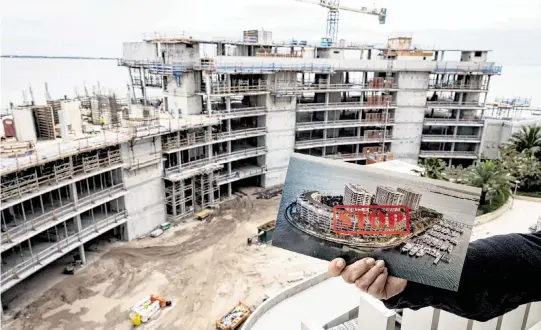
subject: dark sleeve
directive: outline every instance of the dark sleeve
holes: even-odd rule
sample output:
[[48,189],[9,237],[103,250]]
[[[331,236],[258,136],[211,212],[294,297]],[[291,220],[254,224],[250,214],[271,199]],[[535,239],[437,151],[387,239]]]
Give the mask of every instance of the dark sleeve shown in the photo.
[[478,240],[471,243],[468,249],[458,290],[454,292],[412,282],[408,282],[405,290],[399,295],[383,301],[387,308],[410,308],[414,310],[429,306],[450,312],[459,316],[479,321],[486,321],[512,310],[523,304],[535,301],[541,301],[541,231],[534,234],[518,234],[500,235]]

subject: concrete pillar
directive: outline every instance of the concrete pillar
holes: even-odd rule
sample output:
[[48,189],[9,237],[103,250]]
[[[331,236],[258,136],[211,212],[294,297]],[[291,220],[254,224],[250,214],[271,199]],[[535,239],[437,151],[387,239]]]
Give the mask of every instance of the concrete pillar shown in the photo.
[[457,109],[456,120],[457,121],[459,121],[460,117],[461,110],[459,109]]
[[228,197],[231,197],[232,195],[232,183],[230,183],[226,184],[228,185]]
[[81,259],[82,263],[85,264],[86,262],[86,257],[84,248],[84,244],[79,246],[79,252]]

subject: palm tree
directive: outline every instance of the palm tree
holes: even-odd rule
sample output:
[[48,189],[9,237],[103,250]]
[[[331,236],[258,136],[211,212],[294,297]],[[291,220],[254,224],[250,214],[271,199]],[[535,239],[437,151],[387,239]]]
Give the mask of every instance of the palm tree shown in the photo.
[[510,144],[519,152],[526,150],[528,150],[535,154],[541,152],[541,126],[532,125],[528,126],[523,126],[519,132],[514,133],[510,139]]
[[469,167],[466,176],[469,185],[481,188],[482,190],[480,200],[480,205],[485,205],[490,204],[497,199],[506,200],[510,195],[515,179],[515,178],[498,166],[495,162],[490,161],[478,162],[475,166]]
[[448,181],[456,183],[467,183],[467,179],[466,177],[467,169],[462,168],[462,165],[454,166],[452,165],[444,171],[443,175]]
[[446,165],[444,161],[440,159],[432,158],[426,158],[419,162],[419,166],[423,168],[423,170],[414,172],[421,174],[421,176],[433,179],[438,179],[440,180],[444,178],[443,173],[446,167]]

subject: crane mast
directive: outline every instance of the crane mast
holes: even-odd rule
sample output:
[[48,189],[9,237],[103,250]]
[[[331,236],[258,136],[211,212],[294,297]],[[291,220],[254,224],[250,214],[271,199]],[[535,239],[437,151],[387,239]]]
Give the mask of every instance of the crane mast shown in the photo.
[[387,10],[386,8],[377,9],[377,8],[368,9],[367,7],[353,8],[340,5],[340,0],[295,0],[298,1],[318,5],[328,9],[326,28],[326,34],[324,46],[330,46],[336,44],[338,37],[339,15],[339,11],[342,10],[365,14],[370,15],[377,16],[380,24],[385,24],[386,20]]

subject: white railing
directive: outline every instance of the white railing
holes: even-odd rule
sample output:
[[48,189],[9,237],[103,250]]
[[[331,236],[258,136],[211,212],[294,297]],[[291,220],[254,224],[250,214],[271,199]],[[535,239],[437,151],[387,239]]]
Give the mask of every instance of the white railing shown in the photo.
[[447,90],[455,90],[453,89],[462,90],[481,90],[483,91],[488,90],[488,85],[484,84],[474,83],[467,84],[461,83],[429,83],[428,89]]
[[473,140],[473,141],[482,139],[481,138],[481,136],[477,135],[435,135],[423,134],[422,136],[422,140],[427,140],[425,141],[432,140],[447,140],[451,141],[458,140]]
[[395,107],[397,102],[384,102],[380,104],[369,104],[365,102],[337,102],[335,103],[301,103],[297,104],[297,108],[301,111],[327,110],[340,109],[353,109],[372,108],[376,108],[381,109]]
[[462,124],[483,124],[484,122],[482,119],[478,118],[465,118],[461,119],[451,118],[425,118],[425,123],[429,124],[434,123],[451,124],[455,123]]
[[9,244],[16,243],[17,238],[22,236],[29,232],[38,233],[53,222],[59,221],[59,219],[73,213],[73,217],[77,213],[82,213],[77,210],[86,207],[98,201],[97,200],[107,196],[111,196],[116,193],[122,191],[125,184],[121,183],[114,186],[101,190],[90,195],[78,198],[77,209],[75,207],[75,203],[71,202],[67,204],[25,221],[22,224],[10,229],[5,232],[1,233],[1,244]]
[[116,150],[107,152],[107,156],[101,158],[97,155],[83,158],[81,164],[76,164],[72,166],[68,163],[60,165],[56,165],[52,173],[38,177],[34,174],[32,174],[2,183],[0,195],[3,202],[13,198],[20,198],[27,194],[35,193],[41,188],[51,187],[80,175],[83,176],[95,170],[104,169],[117,165],[122,164],[120,151]]
[[303,122],[299,122],[296,124],[297,128],[304,128],[329,127],[336,127],[359,126],[366,126],[377,125],[394,124],[394,118],[388,118],[386,122],[384,119],[376,120],[369,120],[365,119],[361,120],[355,119],[357,120],[347,120],[325,121]]
[[339,154],[335,154],[322,156],[324,158],[339,160],[344,160],[344,161],[348,160],[359,159],[366,159],[368,154],[366,153],[343,153]]
[[[336,138],[318,139],[314,139],[302,141],[297,141],[295,144],[295,148],[304,148],[316,146],[321,146],[339,144],[353,144],[365,142],[383,142],[384,138],[383,136],[379,137],[364,137],[346,137]],[[392,135],[388,134],[384,140],[392,140]]]
[[432,107],[444,107],[461,108],[484,107],[484,104],[479,102],[462,102],[446,100],[440,100],[438,101],[427,101],[427,106]]
[[228,86],[224,84],[215,83],[211,84],[211,94],[218,94],[239,93],[262,92],[268,92],[268,86],[266,80],[259,80],[257,84],[250,85],[248,84],[243,84]]
[[114,223],[118,223],[121,219],[125,219],[127,216],[127,211],[120,211],[120,212],[98,222],[94,225],[83,229],[79,232],[55,243],[51,246],[43,250],[11,268],[1,274],[1,284],[3,288],[12,280],[17,280],[22,279],[20,275],[22,273],[37,265],[42,265],[43,261],[58,253],[63,254],[71,248],[81,244],[86,240],[83,240],[94,232],[98,232],[102,229]]
[[253,176],[255,175],[262,174],[266,172],[266,166],[261,166],[263,167],[247,170],[241,170],[243,169],[238,170],[233,173],[220,175],[216,177],[216,182],[217,180],[218,184],[222,184],[232,180],[240,179]]
[[217,115],[223,118],[230,118],[240,116],[249,116],[255,114],[265,113],[267,109],[265,106],[261,106],[257,107],[236,108],[232,108],[229,110],[223,110],[225,109],[217,110],[211,110],[212,114]]
[[238,130],[234,130],[230,132],[225,132],[214,134],[206,133],[186,138],[178,139],[174,136],[163,142],[162,150],[166,152],[172,152],[187,148],[191,148],[201,146],[220,141],[229,140],[254,136],[261,135],[267,132],[267,127],[257,127],[255,128],[251,128]]
[[381,85],[377,85],[370,83],[365,84],[361,83],[352,83],[330,84],[325,83],[327,82],[311,83],[285,83],[281,84],[278,82],[270,89],[274,92],[304,91],[317,90],[385,90],[398,89],[398,84],[390,82],[385,82]]
[[470,158],[473,157],[477,157],[479,153],[474,151],[433,151],[423,150],[425,151],[420,151],[419,155],[421,156],[436,157],[466,157]]
[[214,164],[222,162],[226,162],[231,159],[237,159],[240,157],[248,157],[257,156],[266,153],[266,147],[258,147],[254,148],[249,148],[229,153],[225,153],[214,156],[209,158],[201,159],[179,165],[165,169],[165,176],[172,174],[181,172],[184,170],[199,168],[209,164]]

